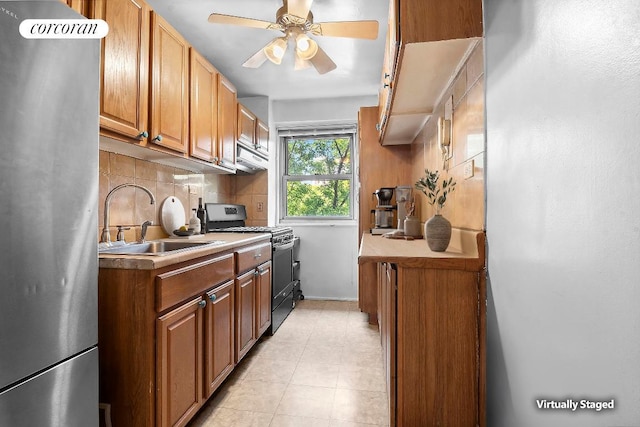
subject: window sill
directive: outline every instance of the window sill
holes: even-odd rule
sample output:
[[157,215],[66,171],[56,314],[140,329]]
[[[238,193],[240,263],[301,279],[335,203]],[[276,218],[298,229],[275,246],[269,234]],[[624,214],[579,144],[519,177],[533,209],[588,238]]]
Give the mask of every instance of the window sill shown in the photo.
[[350,227],[357,226],[358,222],[352,219],[344,220],[327,220],[319,219],[317,220],[284,220],[280,221],[278,225],[285,226],[289,226],[294,227],[294,226],[317,227]]

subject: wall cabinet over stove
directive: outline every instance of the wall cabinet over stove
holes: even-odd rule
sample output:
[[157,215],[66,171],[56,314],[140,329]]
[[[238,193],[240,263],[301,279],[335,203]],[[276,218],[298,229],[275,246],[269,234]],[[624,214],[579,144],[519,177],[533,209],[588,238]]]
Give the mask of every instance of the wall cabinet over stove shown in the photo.
[[[100,402],[110,405],[112,425],[159,426],[184,426],[231,373],[239,360],[238,345],[245,338],[241,331],[248,327],[249,342],[243,342],[242,355],[246,354],[270,323],[270,305],[266,309],[269,319],[265,319],[262,301],[270,302],[270,271],[271,243],[265,238],[253,239],[254,244],[240,245],[233,249],[178,262],[157,268],[99,268]],[[250,277],[248,289],[240,286],[244,282],[238,269],[240,265]]]

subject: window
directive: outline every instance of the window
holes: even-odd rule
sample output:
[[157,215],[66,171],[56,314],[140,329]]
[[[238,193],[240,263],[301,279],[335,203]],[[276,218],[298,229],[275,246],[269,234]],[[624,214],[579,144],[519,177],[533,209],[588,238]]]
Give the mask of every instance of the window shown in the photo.
[[343,127],[338,129],[313,129],[278,131],[282,144],[282,212],[281,217],[285,219],[353,219],[353,143],[355,135],[355,127]]

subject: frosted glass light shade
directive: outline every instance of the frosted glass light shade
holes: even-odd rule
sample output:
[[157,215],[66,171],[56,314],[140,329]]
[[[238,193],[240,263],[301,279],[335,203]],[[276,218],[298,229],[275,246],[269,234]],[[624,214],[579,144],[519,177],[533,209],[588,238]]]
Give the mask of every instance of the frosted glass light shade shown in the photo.
[[264,48],[264,52],[268,59],[275,64],[280,65],[287,48],[287,42],[286,38],[276,38],[271,42]]

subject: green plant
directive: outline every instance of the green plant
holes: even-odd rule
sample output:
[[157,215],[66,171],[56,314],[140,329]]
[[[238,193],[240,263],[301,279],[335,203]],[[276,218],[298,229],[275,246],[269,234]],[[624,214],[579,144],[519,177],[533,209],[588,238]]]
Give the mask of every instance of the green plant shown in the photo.
[[415,188],[421,191],[427,196],[429,204],[436,207],[436,212],[438,215],[446,202],[448,194],[454,192],[456,183],[452,177],[442,180],[441,186],[439,187],[438,182],[440,178],[439,171],[432,172],[425,168],[425,176],[420,178],[415,184]]

